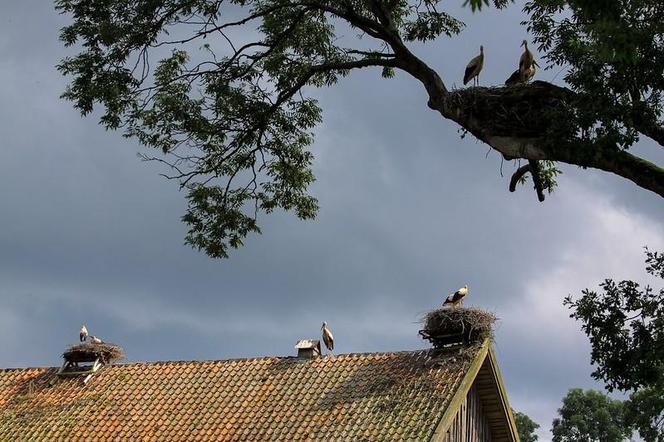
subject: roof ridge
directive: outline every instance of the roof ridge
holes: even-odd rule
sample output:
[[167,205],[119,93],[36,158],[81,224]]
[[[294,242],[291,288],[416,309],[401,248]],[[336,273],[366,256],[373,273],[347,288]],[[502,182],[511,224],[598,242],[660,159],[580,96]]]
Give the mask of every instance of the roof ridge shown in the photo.
[[[160,360],[139,360],[124,362],[116,362],[108,365],[117,366],[144,365],[155,365],[205,363],[236,362],[277,359],[278,360],[303,360],[295,356],[290,355],[286,356],[265,355],[267,356],[258,356],[222,359]],[[405,354],[427,353],[433,351],[432,347],[423,349],[375,352],[359,352],[335,354],[329,361],[338,360],[344,358],[362,356],[383,356]],[[38,366],[34,367],[18,367],[0,368],[0,372],[35,370],[56,369],[59,367],[51,366]],[[329,360],[326,356],[310,359],[314,361]]]

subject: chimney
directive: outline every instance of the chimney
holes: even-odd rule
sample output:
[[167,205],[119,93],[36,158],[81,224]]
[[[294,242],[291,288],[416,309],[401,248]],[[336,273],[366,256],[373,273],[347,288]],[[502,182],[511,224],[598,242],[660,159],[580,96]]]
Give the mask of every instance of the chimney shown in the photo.
[[303,359],[312,359],[316,357],[320,357],[321,353],[321,348],[319,340],[308,339],[304,339],[298,341],[295,347],[298,351],[297,357]]

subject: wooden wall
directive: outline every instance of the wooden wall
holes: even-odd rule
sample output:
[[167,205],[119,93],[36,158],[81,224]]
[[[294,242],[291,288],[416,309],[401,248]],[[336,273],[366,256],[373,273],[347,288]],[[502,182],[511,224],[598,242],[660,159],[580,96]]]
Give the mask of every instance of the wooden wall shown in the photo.
[[487,417],[483,411],[481,402],[477,393],[476,385],[473,385],[459,409],[443,441],[444,442],[491,442],[491,433]]

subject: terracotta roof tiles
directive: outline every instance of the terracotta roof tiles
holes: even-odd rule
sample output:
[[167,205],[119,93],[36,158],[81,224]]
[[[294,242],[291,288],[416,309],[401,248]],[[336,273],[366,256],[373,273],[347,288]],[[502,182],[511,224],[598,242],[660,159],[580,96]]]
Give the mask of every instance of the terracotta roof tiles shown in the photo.
[[80,440],[211,441],[290,441],[429,440],[470,363],[451,359],[441,359],[432,365],[429,351],[353,354],[307,360],[275,357],[219,361],[132,363],[104,367],[84,386],[79,378],[63,378],[48,386],[57,371],[53,368],[37,368],[0,370],[0,441]]

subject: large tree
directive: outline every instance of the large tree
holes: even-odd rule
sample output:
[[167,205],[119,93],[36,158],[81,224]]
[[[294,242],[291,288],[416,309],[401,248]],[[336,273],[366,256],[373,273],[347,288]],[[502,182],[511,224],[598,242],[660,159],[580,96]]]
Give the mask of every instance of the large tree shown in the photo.
[[[601,285],[602,291],[585,289],[579,299],[566,298],[566,304],[573,309],[572,317],[582,322],[582,330],[589,336],[592,349],[591,358],[596,368],[593,377],[604,382],[610,392],[614,389],[631,393],[626,403],[626,421],[640,432],[641,437],[649,442],[664,442],[664,288],[657,290],[630,280],[616,281],[607,278]],[[646,250],[646,272],[655,277],[664,279],[664,254]]]
[[563,400],[562,406],[558,411],[559,417],[554,419],[552,431],[553,435],[553,442],[623,442],[631,435],[631,431],[624,421],[624,407],[621,401],[612,399],[600,392],[592,390],[584,391],[578,387],[570,390]]
[[[124,133],[161,153],[145,157],[168,164],[187,193],[189,207],[183,218],[190,228],[185,241],[215,257],[224,257],[250,233],[259,231],[258,214],[280,208],[293,211],[301,218],[314,218],[318,203],[307,191],[314,178],[311,169],[312,128],[321,121],[321,111],[315,99],[315,88],[328,87],[356,69],[378,68],[387,79],[398,70],[416,79],[428,94],[426,105],[508,158],[525,161],[512,178],[511,190],[530,173],[540,199],[555,186],[556,162],[604,170],[632,181],[664,197],[664,169],[628,150],[643,134],[664,147],[662,107],[664,48],[662,40],[664,5],[658,0],[534,0],[524,6],[529,19],[526,23],[549,66],[567,68],[566,87],[540,82],[512,87],[451,90],[444,79],[410,49],[412,43],[459,35],[465,25],[445,11],[445,2],[433,0],[56,0],[56,8],[70,17],[72,23],[61,30],[61,38],[67,46],[79,44],[80,54],[63,59],[58,68],[72,80],[64,95],[85,115],[99,105],[102,110],[101,122],[109,129],[123,128]],[[488,0],[467,0],[473,8],[490,5]],[[509,7],[509,0],[492,0],[493,7]]]
[[516,424],[520,442],[535,442],[539,439],[535,432],[540,426],[527,415],[523,413],[512,410]]

